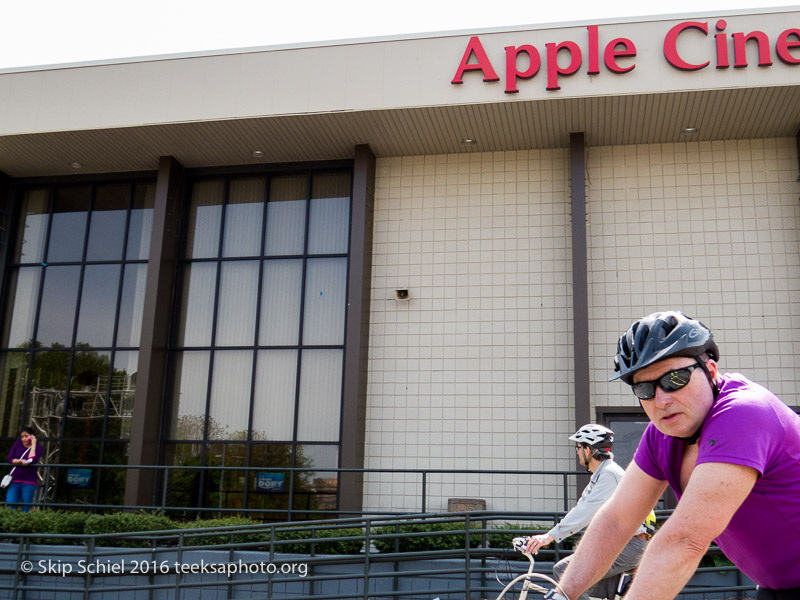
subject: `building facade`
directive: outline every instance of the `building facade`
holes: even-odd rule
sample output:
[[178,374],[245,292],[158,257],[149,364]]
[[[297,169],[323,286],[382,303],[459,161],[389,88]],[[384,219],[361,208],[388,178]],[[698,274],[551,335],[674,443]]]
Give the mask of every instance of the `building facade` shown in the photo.
[[[267,48],[11,70],[0,73],[0,172],[2,291],[0,358],[0,436],[10,445],[21,426],[33,424],[55,468],[44,485],[49,501],[232,508],[285,508],[290,487],[295,508],[417,512],[424,488],[428,510],[445,510],[449,498],[478,497],[492,510],[559,510],[563,495],[559,480],[546,475],[519,476],[501,472],[571,470],[575,456],[566,436],[588,420],[608,423],[619,433],[621,457],[630,457],[644,419],[636,400],[619,382],[608,382],[616,339],[632,320],[659,309],[679,309],[704,321],[720,340],[723,370],[740,371],[773,389],[789,406],[800,406],[800,166],[800,13],[775,10],[675,16]],[[169,465],[168,478],[146,469],[80,469],[80,465]],[[177,468],[203,465],[249,468],[225,473]]]

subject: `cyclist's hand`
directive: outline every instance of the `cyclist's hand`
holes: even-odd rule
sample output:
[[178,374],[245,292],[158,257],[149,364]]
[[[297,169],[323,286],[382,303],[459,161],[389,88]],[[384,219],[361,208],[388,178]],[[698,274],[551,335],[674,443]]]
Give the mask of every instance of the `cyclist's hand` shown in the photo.
[[526,548],[526,552],[532,554],[536,554],[540,548],[544,547],[552,543],[554,540],[550,535],[550,533],[543,534],[530,537]]

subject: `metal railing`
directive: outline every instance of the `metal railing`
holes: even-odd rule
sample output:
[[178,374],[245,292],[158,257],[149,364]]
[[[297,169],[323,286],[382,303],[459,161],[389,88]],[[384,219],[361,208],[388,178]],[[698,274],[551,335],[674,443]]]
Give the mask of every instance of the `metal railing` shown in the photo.
[[[36,502],[39,506],[64,509],[79,508],[83,510],[101,511],[127,509],[139,509],[200,514],[235,514],[275,517],[291,522],[297,514],[303,517],[334,515],[339,516],[371,514],[362,510],[343,510],[337,507],[326,508],[302,507],[297,500],[301,495],[307,498],[326,496],[303,487],[300,481],[315,473],[335,474],[339,483],[343,474],[369,474],[414,475],[418,478],[419,506],[411,510],[398,511],[393,514],[424,513],[429,511],[431,481],[436,478],[462,475],[475,478],[503,476],[515,477],[524,482],[533,476],[551,480],[550,489],[560,491],[557,502],[565,512],[574,502],[573,493],[577,477],[586,474],[578,471],[437,469],[366,469],[344,468],[284,468],[177,465],[130,465],[53,463],[39,466],[45,483],[40,489]],[[65,493],[79,489],[69,486],[63,472],[74,469],[96,472],[125,470],[126,476],[133,470],[156,471],[156,492],[150,505],[126,505],[119,503],[98,501],[66,502],[59,500]],[[219,489],[207,490],[208,495],[216,494],[217,504],[197,502],[193,505],[173,505],[169,503],[170,485],[176,473],[197,473],[201,482],[198,487],[204,487],[201,479],[220,474]],[[262,498],[266,495],[255,491],[249,485],[251,475],[267,470],[285,474],[285,488],[278,492],[266,493],[274,497],[283,497],[285,506],[277,508],[262,508],[247,502],[247,498]],[[222,484],[225,473],[244,474],[247,484],[227,492],[232,495],[243,495],[245,499],[241,506],[224,501],[225,495]],[[381,510],[375,514],[387,514],[391,511]],[[103,499],[101,489],[96,497]]]
[[[0,589],[4,598],[33,600],[56,597],[60,600],[98,599],[133,600],[268,598],[286,600],[412,599],[471,600],[494,598],[508,580],[527,570],[528,562],[509,550],[511,537],[547,528],[561,517],[560,513],[499,513],[483,512],[363,517],[310,522],[94,535],[2,534],[7,541],[0,544]],[[738,580],[721,586],[701,585],[687,586],[678,598],[738,598],[751,594],[754,589],[732,566],[724,569],[738,574]],[[559,545],[552,550],[541,550],[536,571],[546,573],[565,552]],[[720,571],[720,567],[697,572]]]

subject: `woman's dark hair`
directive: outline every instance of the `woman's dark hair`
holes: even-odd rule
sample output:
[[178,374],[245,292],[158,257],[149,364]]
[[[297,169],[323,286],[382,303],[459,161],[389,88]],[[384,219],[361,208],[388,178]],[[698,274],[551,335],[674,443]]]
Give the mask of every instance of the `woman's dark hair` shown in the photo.
[[33,428],[28,426],[25,426],[27,427],[24,427],[20,430],[20,434],[24,432],[28,433],[30,435],[34,435],[35,433]]

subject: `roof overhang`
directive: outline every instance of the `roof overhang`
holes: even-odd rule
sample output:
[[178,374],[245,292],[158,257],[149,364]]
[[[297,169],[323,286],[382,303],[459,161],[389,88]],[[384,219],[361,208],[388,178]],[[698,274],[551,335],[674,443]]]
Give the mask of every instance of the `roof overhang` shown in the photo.
[[[0,170],[14,177],[74,174],[73,161],[82,164],[81,173],[154,170],[161,155],[172,155],[187,168],[352,158],[354,146],[368,143],[378,157],[566,147],[570,132],[583,131],[590,146],[760,138],[795,136],[800,124],[800,63],[800,12],[766,12],[744,14],[661,18],[638,22],[569,25],[542,29],[448,34],[425,38],[357,41],[328,46],[253,50],[203,56],[157,58],[107,64],[69,66],[0,73],[0,100],[6,109],[0,117]],[[541,65],[534,76],[526,76],[537,54]],[[770,65],[759,52],[762,45],[769,49]],[[581,62],[572,75],[563,73],[576,63],[576,53]],[[683,131],[688,127],[698,128],[691,136]],[[694,69],[673,65],[677,59]],[[764,34],[759,43],[752,32]],[[729,55],[720,55],[722,42]]]

